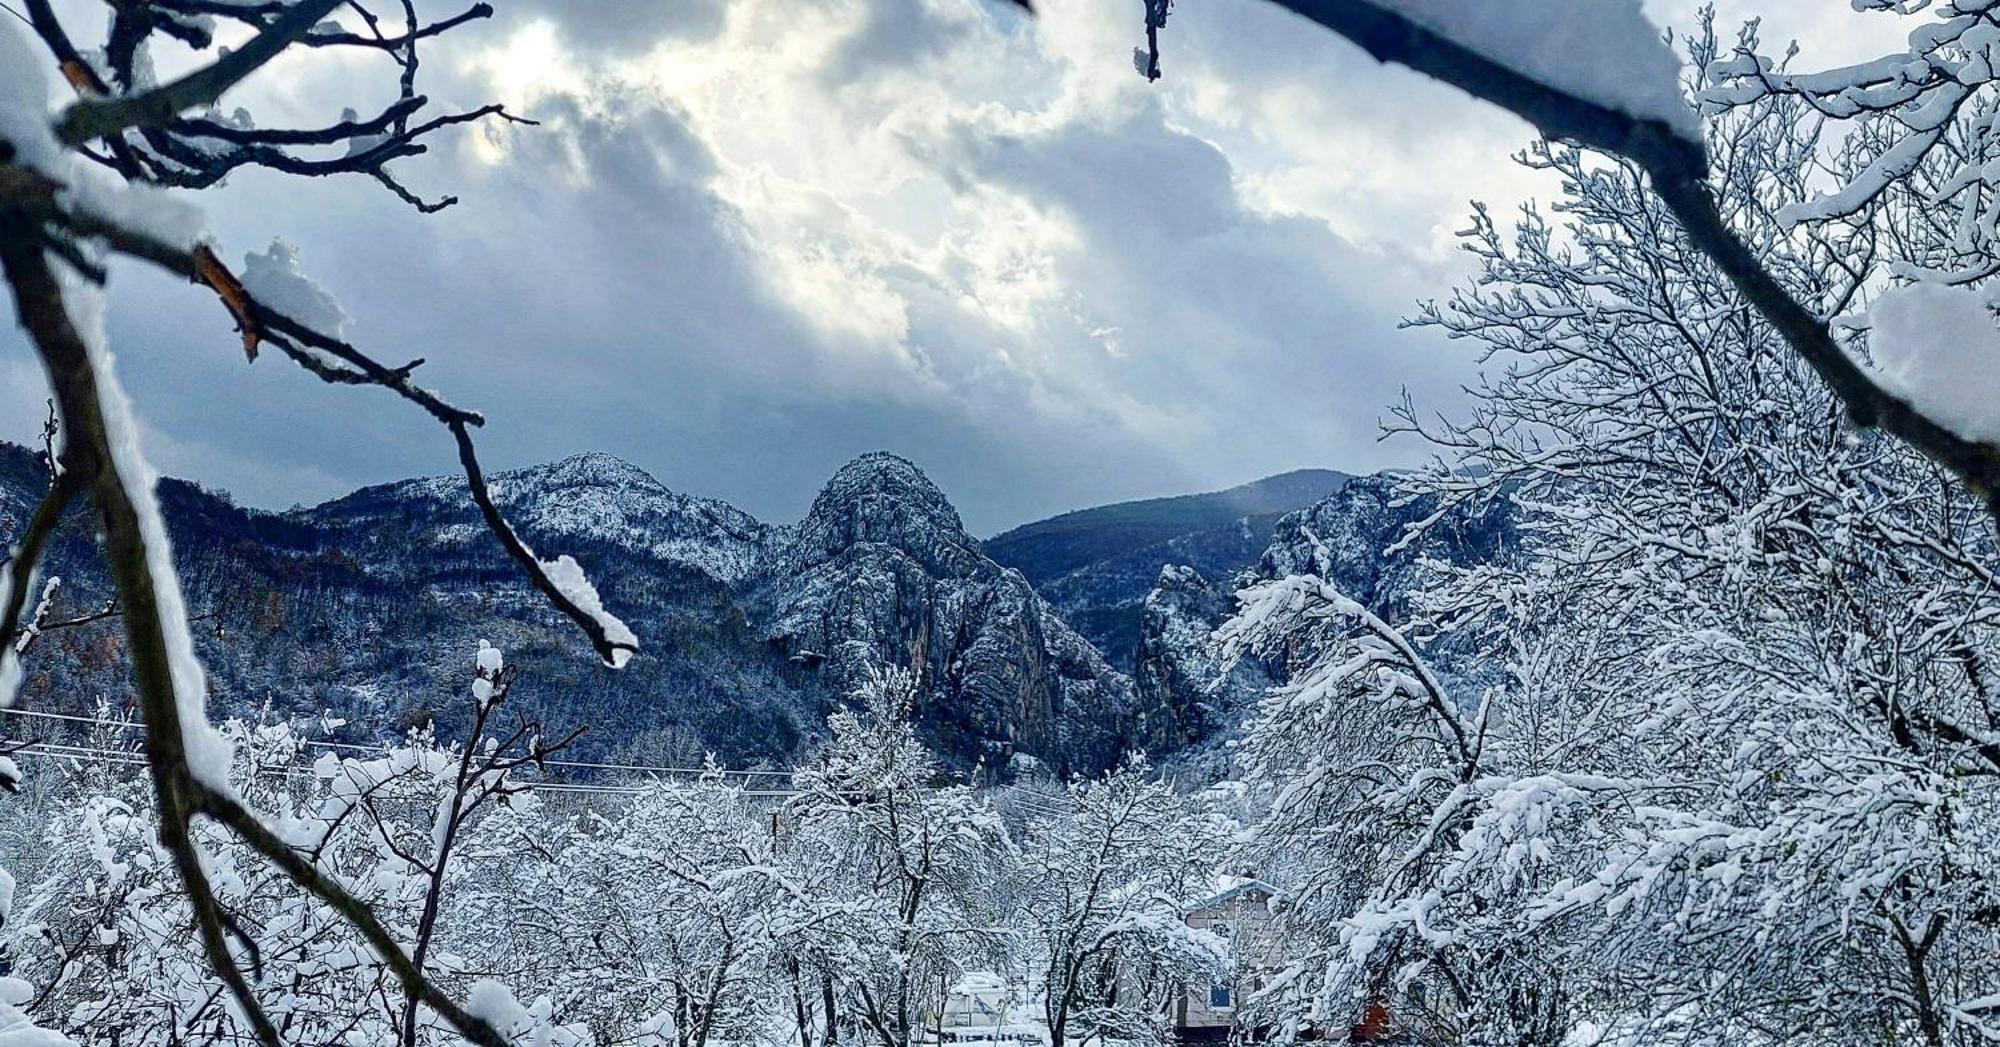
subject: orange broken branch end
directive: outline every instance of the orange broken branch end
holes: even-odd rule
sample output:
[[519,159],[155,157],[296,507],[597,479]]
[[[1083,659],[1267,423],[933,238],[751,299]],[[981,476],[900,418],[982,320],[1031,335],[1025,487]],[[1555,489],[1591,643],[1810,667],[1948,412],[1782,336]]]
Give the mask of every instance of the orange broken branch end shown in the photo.
[[108,93],[106,86],[95,70],[78,57],[70,57],[59,62],[60,73],[78,95],[102,95]]
[[230,312],[242,334],[246,357],[254,363],[262,339],[260,327],[254,319],[251,300],[248,293],[238,278],[227,268],[207,245],[198,245],[194,252],[196,282],[204,284],[212,289]]

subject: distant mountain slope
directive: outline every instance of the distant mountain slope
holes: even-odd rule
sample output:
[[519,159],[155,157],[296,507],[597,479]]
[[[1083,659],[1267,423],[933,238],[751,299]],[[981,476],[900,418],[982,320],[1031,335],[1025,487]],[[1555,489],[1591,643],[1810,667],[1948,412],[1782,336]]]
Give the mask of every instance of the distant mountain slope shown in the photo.
[[[920,666],[930,689],[916,714],[932,741],[960,766],[1001,767],[1019,753],[1069,772],[1100,769],[1146,738],[1131,679],[1109,666],[1021,577],[985,556],[943,494],[912,464],[889,454],[866,455],[837,472],[799,526],[769,526],[719,501],[673,493],[640,469],[609,455],[591,454],[493,476],[496,499],[533,548],[576,557],[643,644],[624,672],[607,672],[527,584],[485,530],[461,480],[451,476],[374,486],[313,508],[274,513],[244,509],[186,482],[163,480],[160,493],[190,605],[205,623],[198,637],[216,707],[240,715],[267,708],[282,716],[344,716],[356,737],[379,736],[437,715],[446,729],[462,704],[470,653],[481,638],[500,644],[526,673],[509,705],[558,729],[589,724],[588,754],[696,761],[706,749],[731,765],[793,758],[870,661]],[[115,622],[52,634],[29,660],[24,699],[38,708],[89,713],[98,700],[127,704]],[[59,612],[97,608],[108,594],[84,512],[74,510],[47,569],[64,577]],[[32,451],[0,444],[0,544],[16,536],[46,483]]]
[[1195,532],[1232,525],[1244,517],[1276,516],[1309,506],[1340,488],[1350,477],[1334,470],[1306,469],[1280,474],[1216,492],[1131,501],[1073,511],[1017,527],[985,541],[986,553],[998,562],[1018,569],[1037,586],[1080,568]]
[[1168,564],[1194,566],[1205,577],[1224,585],[1233,572],[1252,566],[1264,551],[1279,517],[1315,504],[1343,488],[1353,477],[1333,470],[1309,469],[1280,474],[1218,492],[1127,502],[1071,512],[1019,527],[987,540],[984,550],[997,562],[1017,569],[1114,665],[1128,672],[1134,670],[1145,599]]
[[[1456,509],[1435,518],[1437,502],[1427,495],[1406,502],[1394,475],[1379,474],[1354,478],[1328,497],[1281,518],[1253,563],[1234,578],[1219,579],[1182,565],[1162,569],[1157,586],[1144,598],[1135,675],[1142,707],[1163,707],[1172,721],[1153,730],[1183,766],[1203,766],[1218,772],[1228,764],[1227,740],[1239,728],[1265,687],[1286,681],[1290,668],[1282,659],[1229,661],[1216,631],[1237,608],[1232,592],[1237,585],[1301,574],[1318,575],[1389,621],[1402,621],[1408,609],[1406,601],[1431,563],[1497,563],[1521,555],[1520,508],[1509,497]],[[1456,650],[1448,640],[1429,649],[1443,671],[1488,672],[1476,650]],[[1409,527],[1429,520],[1422,534],[1410,541]]]

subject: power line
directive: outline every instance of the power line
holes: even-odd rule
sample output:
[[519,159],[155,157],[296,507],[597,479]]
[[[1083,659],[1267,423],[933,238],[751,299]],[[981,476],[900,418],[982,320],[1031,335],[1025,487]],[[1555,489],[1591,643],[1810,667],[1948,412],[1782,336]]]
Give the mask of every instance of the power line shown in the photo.
[[[132,766],[147,766],[149,761],[135,753],[59,743],[30,742],[8,755],[27,756],[56,761],[78,762],[87,760],[101,763]],[[649,791],[644,787],[603,785],[569,782],[543,781],[523,781],[518,784],[532,791],[602,795],[641,795]],[[261,777],[294,780],[314,780],[318,777],[310,769],[295,767],[257,768],[254,773]],[[740,795],[755,798],[778,798],[799,795],[793,790],[745,789]]]
[[[550,759],[542,762],[542,766],[581,769],[618,771],[657,776],[661,778],[718,775],[725,777],[792,777],[792,771],[680,767]],[[149,762],[135,752],[61,743],[36,741],[28,743],[14,754],[54,760],[94,759],[108,763],[143,766]],[[1025,812],[1044,817],[1058,817],[1071,813],[1062,796],[1009,784],[992,790]],[[643,786],[545,780],[519,783],[535,791],[597,795],[637,796],[649,791]],[[143,726],[136,721],[0,707],[0,714],[34,719],[127,730]],[[301,739],[301,747],[376,755],[385,753],[388,746]],[[760,799],[793,797],[804,794],[801,790],[758,786],[751,789],[746,781],[739,795]],[[311,769],[297,766],[257,768],[257,775],[310,780],[318,776]]]
[[[551,759],[542,761],[545,765],[581,769],[622,771],[668,775],[697,775],[718,774],[726,776],[791,778],[793,772],[773,770],[681,767]],[[31,718],[101,726],[124,730],[142,726],[135,722],[11,708],[0,709],[0,713]],[[302,746],[349,752],[378,753],[385,747],[325,740],[302,740]]]

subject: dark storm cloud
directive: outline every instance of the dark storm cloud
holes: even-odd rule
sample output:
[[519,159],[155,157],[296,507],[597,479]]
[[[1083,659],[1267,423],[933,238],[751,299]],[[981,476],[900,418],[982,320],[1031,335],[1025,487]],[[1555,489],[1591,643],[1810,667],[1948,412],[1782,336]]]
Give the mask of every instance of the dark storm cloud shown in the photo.
[[[230,258],[284,236],[354,318],[351,336],[384,359],[428,358],[419,378],[491,419],[481,438],[496,468],[597,448],[626,456],[679,489],[723,497],[772,520],[796,517],[831,470],[856,453],[884,447],[918,459],[981,532],[1080,504],[1221,485],[1305,464],[1362,469],[1407,461],[1416,451],[1375,443],[1375,421],[1402,386],[1447,407],[1466,358],[1395,324],[1417,296],[1442,293],[1461,270],[1445,235],[1481,186],[1521,196],[1501,158],[1521,134],[1449,93],[1381,69],[1261,5],[1215,0],[1177,13],[1165,83],[1147,86],[1130,72],[1131,5],[1112,0],[1052,4],[1040,23],[967,0],[634,4],[613,0],[533,0],[430,49],[426,90],[456,108],[502,96],[543,125],[471,130],[399,169],[414,186],[464,201],[437,216],[418,216],[363,179],[294,181],[250,173],[201,199]],[[177,282],[123,269],[116,274],[109,329],[161,465],[266,505],[318,499],[360,484],[452,468],[449,439],[423,416],[379,392],[324,387],[271,356],[247,365],[215,302]],[[244,104],[261,111],[335,111],[355,89],[356,70],[303,67]],[[18,332],[0,333],[0,438],[28,438],[38,397]]]

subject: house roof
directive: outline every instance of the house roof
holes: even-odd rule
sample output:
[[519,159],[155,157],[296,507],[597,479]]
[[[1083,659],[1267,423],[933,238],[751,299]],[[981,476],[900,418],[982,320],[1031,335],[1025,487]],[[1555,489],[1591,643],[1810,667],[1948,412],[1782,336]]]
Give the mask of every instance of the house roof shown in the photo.
[[952,994],[969,995],[987,993],[1006,992],[1008,987],[1006,982],[999,974],[988,971],[967,972],[951,989]]
[[1218,877],[1215,893],[1194,902],[1187,907],[1192,912],[1217,906],[1247,892],[1256,891],[1269,895],[1277,895],[1277,888],[1260,878],[1233,876]]

